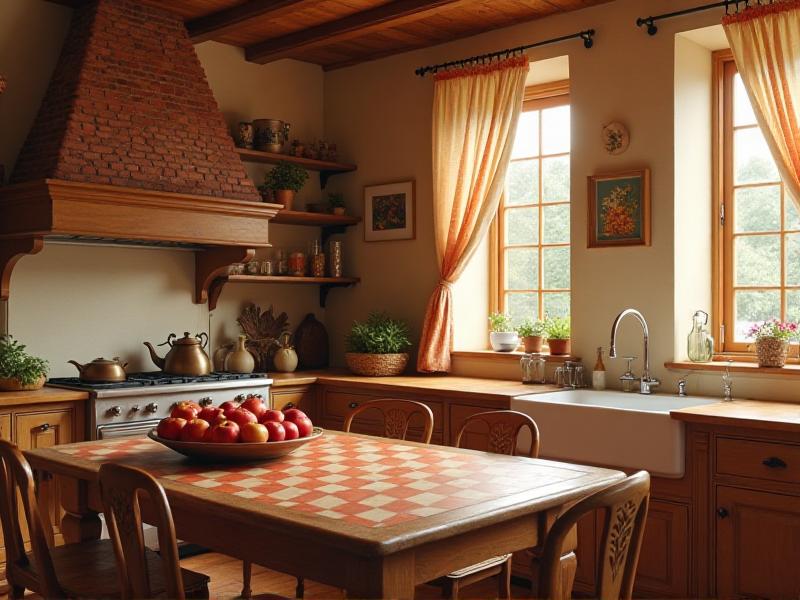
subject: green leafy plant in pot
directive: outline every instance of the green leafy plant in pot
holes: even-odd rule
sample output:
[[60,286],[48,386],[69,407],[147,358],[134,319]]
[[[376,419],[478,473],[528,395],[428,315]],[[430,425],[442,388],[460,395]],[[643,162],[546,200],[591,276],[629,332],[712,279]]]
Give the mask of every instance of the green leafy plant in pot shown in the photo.
[[35,390],[43,387],[49,369],[47,360],[32,356],[25,351],[26,346],[15,340],[9,335],[1,335],[0,340],[0,390],[7,391]]
[[401,321],[393,319],[385,312],[371,312],[365,322],[355,322],[346,340],[346,364],[351,371],[359,375],[372,376],[391,376],[401,374],[406,368],[409,357],[407,351],[411,345],[407,324]]
[[571,329],[569,317],[554,317],[546,320],[545,325],[545,330],[551,355],[562,356],[571,354]]
[[332,213],[338,215],[345,215],[345,206],[344,195],[340,192],[332,192],[328,194],[328,202]]
[[526,319],[521,325],[517,327],[517,333],[521,339],[526,353],[538,353],[542,352],[543,342],[545,338],[546,328],[546,323],[541,320],[534,320]]
[[498,352],[512,352],[519,346],[519,338],[517,332],[513,326],[510,318],[507,314],[496,312],[489,315],[490,332],[489,336],[492,349]]
[[292,210],[292,206],[295,194],[303,187],[309,176],[306,170],[292,163],[285,161],[280,161],[276,166],[265,175],[264,186],[273,191],[275,202],[283,205],[285,210]]

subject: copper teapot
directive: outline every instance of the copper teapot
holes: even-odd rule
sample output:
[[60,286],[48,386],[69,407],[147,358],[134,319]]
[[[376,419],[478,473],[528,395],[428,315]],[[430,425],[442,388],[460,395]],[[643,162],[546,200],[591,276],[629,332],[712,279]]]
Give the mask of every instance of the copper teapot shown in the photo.
[[106,382],[114,382],[125,381],[127,377],[125,370],[127,363],[121,363],[119,357],[115,357],[110,360],[102,358],[96,358],[91,363],[81,364],[74,360],[69,360],[68,363],[72,364],[78,369],[80,382],[93,382],[97,383]]
[[158,346],[169,345],[170,349],[165,357],[161,358],[157,354],[152,344],[148,342],[144,342],[150,353],[151,358],[156,365],[166,373],[190,376],[199,376],[206,375],[212,372],[211,361],[203,348],[208,344],[208,335],[204,332],[192,337],[189,332],[185,332],[183,338],[178,338],[176,334],[172,333],[168,336],[167,340]]

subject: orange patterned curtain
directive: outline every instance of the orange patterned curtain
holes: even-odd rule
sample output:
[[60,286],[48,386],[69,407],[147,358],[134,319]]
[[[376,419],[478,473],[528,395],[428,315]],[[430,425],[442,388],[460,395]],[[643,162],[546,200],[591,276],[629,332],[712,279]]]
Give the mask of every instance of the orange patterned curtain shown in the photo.
[[437,256],[440,267],[440,280],[432,295],[427,308],[420,345],[417,367],[420,372],[449,372],[452,343],[452,300],[451,285],[456,281],[486,233],[498,207],[511,154],[517,122],[521,111],[528,61],[526,56],[518,56],[492,64],[444,72],[436,76],[434,92],[433,134],[434,227]]
[[756,118],[765,137],[785,185],[796,205],[800,208],[800,0],[785,0],[766,5],[758,5],[725,17],[723,24],[740,74],[755,112]]

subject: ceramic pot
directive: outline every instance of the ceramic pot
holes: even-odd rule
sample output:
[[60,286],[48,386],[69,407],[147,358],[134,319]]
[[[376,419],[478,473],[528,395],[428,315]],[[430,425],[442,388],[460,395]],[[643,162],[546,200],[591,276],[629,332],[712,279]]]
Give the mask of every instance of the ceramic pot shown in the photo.
[[255,129],[252,122],[240,122],[238,128],[239,137],[237,146],[248,149],[253,149],[254,145]]
[[225,370],[225,359],[229,353],[234,349],[234,343],[228,343],[217,348],[217,350],[213,353],[212,360],[214,371],[220,372]]
[[773,337],[759,338],[755,344],[759,367],[766,367],[781,368],[785,366],[789,346],[788,342]]
[[253,357],[247,349],[245,343],[247,339],[245,335],[240,335],[235,347],[225,358],[225,371],[233,373],[252,373],[255,367],[255,361]]
[[494,332],[490,332],[490,343],[493,350],[499,352],[512,352],[519,346],[519,338],[516,332],[512,331],[506,332]]
[[563,356],[571,354],[571,339],[567,338],[568,339],[549,339],[548,344],[551,355],[558,356]]
[[333,209],[333,213],[334,215],[338,215],[340,216],[345,215],[345,207],[334,207]]
[[285,210],[292,210],[295,193],[293,190],[274,190],[273,195],[275,203],[283,205]]
[[40,389],[44,386],[46,378],[42,375],[37,381],[32,384],[22,384],[18,378],[0,378],[0,391],[31,391]]
[[278,343],[280,347],[275,353],[273,357],[273,362],[277,371],[284,372],[292,372],[298,367],[298,357],[294,348],[291,344],[291,334],[284,332],[280,337]]
[[524,346],[524,351],[527,353],[541,353],[543,345],[543,336],[526,336],[521,338]]

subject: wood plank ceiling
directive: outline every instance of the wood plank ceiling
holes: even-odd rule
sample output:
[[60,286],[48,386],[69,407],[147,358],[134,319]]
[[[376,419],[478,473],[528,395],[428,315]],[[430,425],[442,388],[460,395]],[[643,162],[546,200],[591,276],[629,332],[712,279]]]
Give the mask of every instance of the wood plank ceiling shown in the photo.
[[169,9],[183,18],[194,41],[212,40],[245,48],[247,60],[263,64],[283,58],[291,58],[321,65],[327,70],[350,65],[418,48],[430,46],[558,13],[604,3],[611,0],[171,0],[167,4],[161,0],[140,0],[146,3]]

